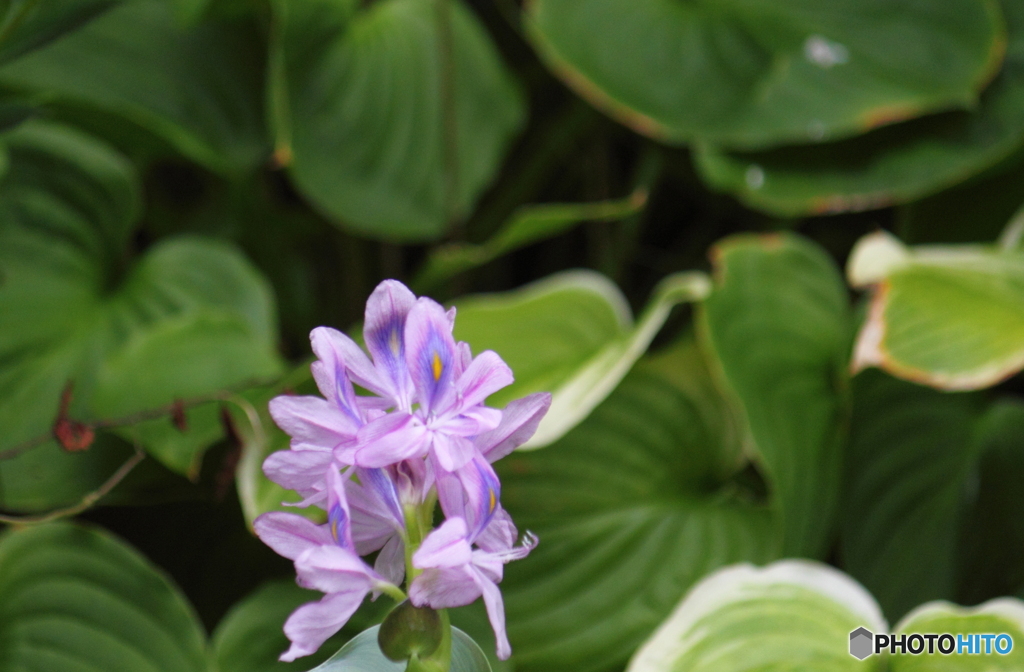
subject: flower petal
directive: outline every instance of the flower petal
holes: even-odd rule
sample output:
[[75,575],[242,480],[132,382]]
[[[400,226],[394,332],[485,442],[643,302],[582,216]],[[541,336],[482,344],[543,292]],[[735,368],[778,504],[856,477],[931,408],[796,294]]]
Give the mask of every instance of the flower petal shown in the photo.
[[378,472],[384,474],[384,480],[390,485],[390,480],[383,469],[369,470],[357,469],[361,484],[350,482],[346,484],[346,495],[352,515],[352,537],[357,553],[362,556],[379,549],[397,533],[404,530],[404,523],[390,506],[384,502],[372,484],[372,474]]
[[404,528],[404,516],[395,485],[388,471],[381,469],[375,469],[357,468],[356,472],[364,490],[373,495],[377,501],[381,503],[398,528]]
[[455,379],[457,380],[468,367],[473,360],[471,348],[467,342],[457,342],[456,347],[457,355],[455,359],[456,368],[455,371]]
[[442,509],[447,517],[461,517],[467,522],[468,538],[471,544],[476,538],[489,524],[498,507],[500,500],[500,482],[492,467],[478,452],[472,459],[454,473],[443,473],[439,475],[437,490]]
[[285,396],[274,397],[269,403],[269,411],[276,424],[292,438],[291,447],[297,450],[321,449],[329,450],[338,445],[353,441],[359,426],[347,414],[340,412],[330,401],[312,396]]
[[326,595],[318,602],[308,603],[298,608],[285,622],[284,631],[292,643],[288,651],[281,655],[279,661],[290,662],[300,657],[312,654],[330,637],[341,629],[360,605],[367,591],[355,588],[350,590],[336,592]]
[[318,450],[283,450],[272,453],[263,463],[263,471],[270,480],[287,489],[297,491],[301,496],[306,497],[323,490],[325,474],[333,459],[332,453]]
[[395,585],[401,585],[405,572],[405,550],[404,543],[398,534],[394,534],[383,547],[377,557],[374,568],[379,575],[389,582]]
[[455,362],[457,354],[452,332],[452,326],[441,306],[429,298],[420,298],[409,312],[405,327],[405,352],[407,365],[417,394],[417,400],[425,414],[442,413],[454,403]]
[[338,470],[339,469],[331,467],[326,474],[328,501],[328,524],[331,535],[337,544],[348,551],[354,551],[355,547],[351,536],[351,515],[344,487],[344,480]]
[[501,423],[494,429],[474,437],[474,443],[479,451],[492,463],[504,457],[531,438],[551,405],[551,394],[546,392],[532,394],[510,402],[502,412]]
[[478,570],[472,572],[476,584],[482,594],[490,622],[495,635],[497,656],[501,661],[509,658],[511,654],[511,647],[508,640],[505,627],[505,618],[503,600],[500,590],[496,584],[491,581]]
[[412,558],[414,566],[421,569],[436,568],[449,568],[469,564],[472,559],[472,551],[469,542],[466,537],[467,529],[465,521],[461,518],[454,517],[448,519],[440,526],[428,534]]
[[499,426],[502,418],[502,411],[484,406],[479,405],[463,409],[460,415],[447,415],[437,419],[430,423],[431,427],[447,434],[463,437],[473,437],[492,430]]
[[281,512],[269,512],[258,517],[254,522],[254,530],[258,537],[280,555],[293,561],[309,549],[334,543],[326,526],[319,526],[303,516]]
[[451,472],[461,468],[467,464],[477,453],[472,441],[464,437],[456,435],[451,435],[442,431],[431,431],[432,444],[431,453],[441,470]]
[[297,582],[304,587],[328,593],[348,591],[358,589],[363,590],[364,594],[381,578],[352,551],[335,545],[310,547],[294,561],[297,577]]
[[474,542],[479,548],[491,553],[503,552],[512,549],[518,535],[517,529],[508,513],[499,505],[486,528],[477,536]]
[[347,360],[357,358],[366,359],[349,338],[336,330],[325,327],[318,327],[311,332],[310,337],[312,349],[319,359],[311,365],[311,371],[321,393],[355,423],[360,426],[363,420],[356,402],[354,390],[347,372],[349,364]]
[[505,387],[515,381],[511,370],[496,352],[488,350],[475,357],[456,382],[456,388],[461,397],[461,408],[467,408],[481,404],[492,393]]
[[[324,362],[326,369],[340,364],[347,371],[351,380],[374,393],[386,397],[390,395],[391,389],[387,381],[383,380],[378,372],[362,349],[348,336],[335,329],[327,327],[318,327],[310,333],[312,348],[320,361]],[[321,388],[325,396],[332,397]],[[319,386],[321,380],[317,380]]]
[[372,356],[377,371],[391,389],[391,395],[400,410],[410,411],[412,403],[413,388],[405,358],[404,328],[407,316],[416,301],[415,295],[401,283],[395,280],[384,280],[376,288],[367,301],[365,312],[364,331],[364,340]]
[[399,412],[395,412],[372,421],[363,427],[358,434],[359,447],[355,454],[355,462],[358,466],[368,468],[378,468],[385,467],[410,458],[422,456],[427,450],[427,429],[415,416]]
[[473,576],[472,567],[467,564],[451,568],[431,568],[416,577],[409,588],[409,600],[416,606],[429,606],[436,609],[460,607],[471,603],[480,596],[481,592]]

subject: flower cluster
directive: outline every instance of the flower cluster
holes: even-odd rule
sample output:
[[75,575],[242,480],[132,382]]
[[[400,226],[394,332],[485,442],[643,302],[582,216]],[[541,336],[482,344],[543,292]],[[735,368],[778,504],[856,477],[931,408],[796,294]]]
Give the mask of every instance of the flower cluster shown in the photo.
[[[417,298],[402,283],[387,279],[376,288],[367,303],[363,337],[372,361],[350,337],[322,326],[312,331],[313,375],[323,397],[283,396],[271,400],[270,411],[277,424],[291,436],[290,449],[273,453],[264,463],[264,472],[272,480],[303,497],[298,506],[317,506],[327,510],[327,524],[319,525],[300,515],[271,511],[255,521],[257,535],[280,554],[294,561],[299,585],[327,593],[320,601],[303,605],[290,616],[283,629],[293,644],[280,658],[286,662],[311,653],[346,623],[368,593],[385,593],[403,600],[402,581],[406,580],[411,603],[437,609],[467,605],[482,595],[495,633],[499,659],[511,655],[504,625],[504,608],[499,587],[505,562],[526,556],[538,540],[528,533],[517,546],[518,531],[500,504],[500,483],[491,465],[531,437],[550,404],[550,394],[539,393],[511,402],[502,412],[484,405],[485,398],[514,381],[510,370],[495,352],[486,351],[473,358],[469,346],[452,338],[455,310],[446,311],[430,298]],[[439,501],[445,522],[432,530],[434,506]],[[372,569],[361,557],[378,551]],[[357,396],[355,384],[372,394]]]

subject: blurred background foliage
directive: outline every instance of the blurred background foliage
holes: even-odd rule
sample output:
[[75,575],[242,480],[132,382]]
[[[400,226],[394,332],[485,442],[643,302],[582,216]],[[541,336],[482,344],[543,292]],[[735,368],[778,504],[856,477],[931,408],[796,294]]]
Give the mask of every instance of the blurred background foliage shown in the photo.
[[[1024,474],[1024,256],[1016,213],[1024,199],[1024,4],[1007,0],[802,0],[698,2],[671,0],[350,0],[5,0],[0,9],[0,515],[0,670],[308,670],[315,662],[277,663],[285,615],[309,596],[289,582],[291,567],[252,537],[247,525],[288,496],[259,471],[263,457],[288,445],[267,414],[266,401],[283,392],[313,393],[307,335],[318,324],[358,331],[365,299],[380,279],[394,278],[460,309],[455,336],[504,356],[518,380],[494,405],[539,389],[555,392],[554,409],[529,448],[502,463],[503,504],[542,541],[530,558],[509,567],[503,587],[515,657],[495,670],[620,670],[696,580],[722,565],[797,557],[824,560],[846,571],[872,592],[891,623],[929,598],[972,604],[1000,595],[1024,595],[1024,540],[1019,492]],[[454,613],[453,622],[494,651],[477,604]],[[383,616],[382,605],[370,603],[316,660]]]

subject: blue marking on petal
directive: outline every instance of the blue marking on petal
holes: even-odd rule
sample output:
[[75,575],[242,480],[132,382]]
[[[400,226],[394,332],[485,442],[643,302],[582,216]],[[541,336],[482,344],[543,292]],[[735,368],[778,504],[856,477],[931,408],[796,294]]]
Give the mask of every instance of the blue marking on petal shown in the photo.
[[355,405],[356,403],[354,390],[345,370],[343,366],[338,366],[335,377],[336,397],[340,408],[347,415],[359,426],[363,425],[364,421]]
[[347,516],[340,504],[336,503],[330,507],[328,515],[329,528],[332,536],[335,541],[339,546],[346,547],[343,535],[347,527],[348,523]]
[[374,357],[374,363],[380,368],[384,369],[393,382],[398,383],[402,375],[402,370],[405,366],[404,353],[405,349],[403,333],[404,329],[404,318],[394,315],[377,329],[370,332],[368,345],[372,344],[371,353]]
[[478,506],[475,536],[485,529],[493,517],[499,503],[501,485],[495,473],[483,462],[479,460],[474,460],[474,465],[480,477],[483,486]]
[[386,470],[382,468],[374,468],[370,469],[359,469],[358,473],[362,483],[371,489],[386,506],[400,526],[404,526],[404,518],[395,485]]
[[431,329],[426,345],[419,354],[420,380],[427,384],[427,399],[425,405],[429,411],[434,408],[447,387],[451,385],[453,358],[453,354],[444,339],[435,331]]

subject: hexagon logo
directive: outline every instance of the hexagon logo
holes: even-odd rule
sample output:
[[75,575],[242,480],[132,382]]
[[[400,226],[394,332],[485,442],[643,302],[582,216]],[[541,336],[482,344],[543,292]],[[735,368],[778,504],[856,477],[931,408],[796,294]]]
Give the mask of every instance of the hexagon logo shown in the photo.
[[862,661],[873,653],[873,633],[863,627],[860,627],[850,633],[849,654]]

